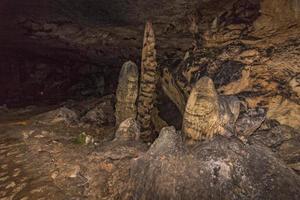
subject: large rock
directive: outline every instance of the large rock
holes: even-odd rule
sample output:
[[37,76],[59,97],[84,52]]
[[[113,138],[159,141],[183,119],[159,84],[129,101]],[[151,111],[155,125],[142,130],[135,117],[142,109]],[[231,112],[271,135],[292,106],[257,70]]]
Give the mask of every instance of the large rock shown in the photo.
[[216,199],[300,199],[300,178],[270,151],[262,146],[256,145],[246,145],[234,138],[228,139],[221,136],[208,143],[199,143],[189,150],[185,148],[181,137],[171,126],[162,130],[159,137],[151,147],[146,154],[137,158],[132,161],[130,179],[126,193],[126,199],[140,199],[138,200],[154,199]]
[[300,135],[299,130],[291,128],[291,127],[277,124],[277,123],[272,122],[267,127],[265,122],[259,130],[254,133],[249,139],[250,143],[266,145],[269,148],[281,158],[285,163],[299,174],[300,174],[300,152],[299,148],[300,144]]

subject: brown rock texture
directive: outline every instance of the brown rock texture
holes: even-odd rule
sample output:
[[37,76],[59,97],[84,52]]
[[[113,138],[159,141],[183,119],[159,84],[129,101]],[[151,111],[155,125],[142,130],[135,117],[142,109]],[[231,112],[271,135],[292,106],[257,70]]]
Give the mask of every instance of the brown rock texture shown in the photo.
[[157,63],[156,58],[155,41],[155,37],[151,22],[147,22],[146,24],[144,36],[143,49],[142,54],[141,73],[139,93],[138,102],[138,114],[137,119],[140,124],[143,131],[150,130],[151,126],[151,117],[153,106],[155,99],[156,86],[158,78]]
[[127,62],[123,64],[119,77],[118,87],[116,93],[116,97],[117,101],[115,106],[116,126],[118,126],[125,120],[129,118],[131,118],[135,119],[137,115],[137,108],[136,103],[138,95],[139,74],[138,69],[136,64],[130,61]]
[[[130,164],[130,160],[136,157],[141,153],[145,152],[148,148],[143,142],[137,141],[135,137],[138,136],[139,130],[136,120],[130,119],[126,121],[120,127],[115,134],[114,124],[105,127],[82,126],[78,123],[69,124],[68,121],[72,121],[72,116],[69,116],[70,110],[62,109],[53,110],[53,112],[46,112],[48,108],[44,110],[40,110],[41,108],[34,107],[26,109],[12,110],[0,116],[0,157],[1,161],[0,166],[0,198],[5,199],[40,199],[40,198],[61,200],[66,199],[122,199],[121,193],[126,189],[129,176]],[[89,144],[75,140],[80,135],[84,135],[94,138]],[[87,107],[92,106],[91,101],[80,102]],[[80,105],[73,102],[75,104],[71,111]],[[113,111],[109,114],[113,117]]]

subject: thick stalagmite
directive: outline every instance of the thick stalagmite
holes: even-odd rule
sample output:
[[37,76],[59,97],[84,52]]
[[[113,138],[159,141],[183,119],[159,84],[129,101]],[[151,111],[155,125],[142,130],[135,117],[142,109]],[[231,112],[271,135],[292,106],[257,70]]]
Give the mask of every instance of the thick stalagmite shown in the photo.
[[155,39],[154,33],[151,22],[147,22],[145,29],[143,47],[142,53],[141,74],[140,86],[139,90],[138,109],[138,115],[137,119],[141,126],[142,131],[149,131],[151,127],[151,115],[155,98],[155,94],[157,79],[157,64],[156,60]]
[[183,122],[183,126],[182,128],[187,137],[195,140],[199,140],[207,138],[211,138],[215,134],[216,134],[219,128],[220,120],[220,110],[218,102],[218,95],[214,87],[214,85],[211,79],[207,77],[203,77],[196,84],[191,93],[187,103],[186,108],[184,115]]
[[219,96],[215,88],[213,81],[207,77],[202,77],[196,84],[191,93],[187,103],[184,115],[183,123],[182,128],[187,137],[194,140],[209,139],[218,134],[229,136],[234,133],[234,126],[237,119],[239,115],[240,109],[240,102],[238,98],[233,96]]
[[117,100],[116,105],[116,126],[117,126],[125,120],[129,118],[136,118],[137,113],[136,102],[138,94],[138,71],[137,66],[134,62],[129,61],[123,64],[119,77],[118,87],[117,89],[116,96]]

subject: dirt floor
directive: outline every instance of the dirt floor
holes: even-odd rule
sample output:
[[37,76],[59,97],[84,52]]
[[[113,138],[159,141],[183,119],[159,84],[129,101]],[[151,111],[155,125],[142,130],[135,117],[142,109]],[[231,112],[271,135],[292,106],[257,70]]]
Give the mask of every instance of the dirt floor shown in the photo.
[[[25,109],[7,110],[1,113],[0,126],[0,199],[23,199],[21,200],[31,199],[112,199],[112,196],[118,195],[118,189],[122,188],[109,185],[115,182],[122,183],[122,174],[128,175],[129,160],[138,155],[137,148],[145,149],[145,146],[139,147],[135,145],[131,147],[126,144],[126,148],[122,149],[122,145],[117,141],[107,142],[113,140],[115,131],[113,126],[93,127],[79,127],[78,124],[72,125],[68,124],[68,118],[64,118],[63,121],[48,122],[59,116],[54,116],[52,112],[46,112],[54,107],[29,107]],[[117,145],[119,149],[110,146],[106,147],[108,145]],[[117,154],[114,150],[120,151]]]

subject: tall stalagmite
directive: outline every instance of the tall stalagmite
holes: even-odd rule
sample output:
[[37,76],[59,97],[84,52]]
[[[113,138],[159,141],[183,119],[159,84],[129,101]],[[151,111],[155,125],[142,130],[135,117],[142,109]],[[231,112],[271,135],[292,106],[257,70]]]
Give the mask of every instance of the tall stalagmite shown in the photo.
[[155,41],[155,37],[151,22],[147,22],[145,29],[143,47],[142,53],[141,74],[140,86],[139,90],[138,111],[138,115],[137,119],[141,126],[142,131],[149,131],[151,127],[151,114],[155,98],[155,94],[157,79],[157,63],[156,58]]
[[116,105],[116,126],[118,126],[125,120],[129,118],[134,118],[135,120],[137,113],[136,102],[138,94],[138,77],[139,79],[138,69],[136,64],[130,61],[129,61],[123,64],[119,77],[118,87],[117,89],[116,96],[117,100]]

